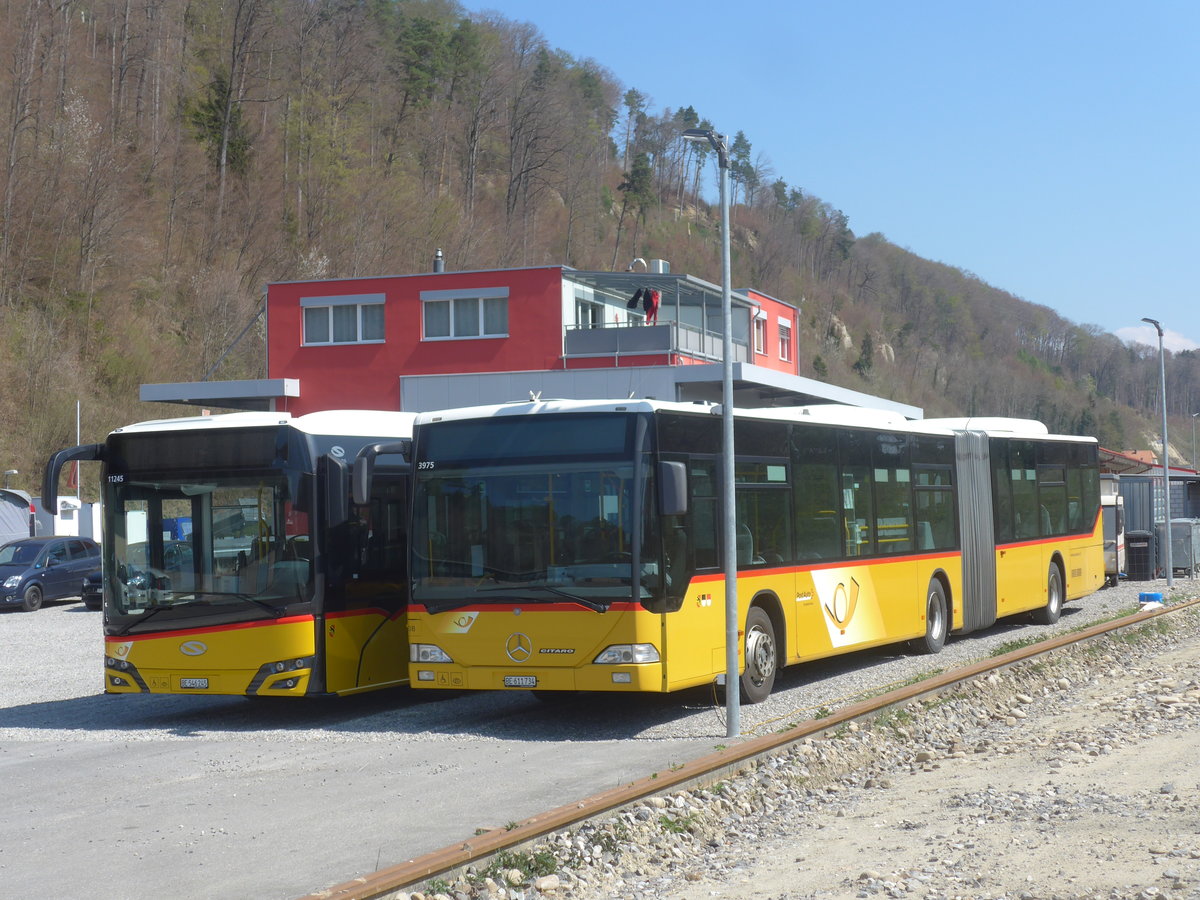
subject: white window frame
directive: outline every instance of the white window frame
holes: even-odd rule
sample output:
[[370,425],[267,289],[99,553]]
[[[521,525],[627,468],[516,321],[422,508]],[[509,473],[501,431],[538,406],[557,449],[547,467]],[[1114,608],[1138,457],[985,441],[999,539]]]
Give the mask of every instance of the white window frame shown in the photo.
[[766,355],[766,316],[760,312],[754,315],[752,326],[755,353],[762,355]]
[[594,329],[604,327],[605,323],[606,304],[596,299],[576,294],[575,299],[575,329]]
[[[329,346],[355,344],[377,344],[386,342],[386,325],[382,315],[386,298],[383,293],[373,294],[330,296],[301,298],[300,303],[302,319],[302,346]],[[338,340],[335,336],[334,323],[334,310],[354,307],[355,335],[353,339]],[[309,313],[322,309],[326,310],[326,340],[311,340],[309,332]],[[379,308],[380,318],[379,323],[382,334],[378,337],[364,337],[364,308]]]
[[[421,291],[420,296],[422,304],[422,341],[473,340],[505,338],[509,336],[508,321],[508,307],[509,289],[504,287],[467,290],[459,289]],[[429,331],[429,312],[434,304],[445,304],[449,319],[449,334],[430,336]],[[469,332],[471,322],[460,320],[467,307],[463,301],[477,301],[474,326],[477,330],[473,333]],[[494,314],[498,309],[503,312],[503,331],[488,331],[489,310]],[[459,329],[467,329],[466,334]]]
[[781,361],[792,362],[792,322],[790,319],[778,318],[777,325],[779,337],[779,357]]

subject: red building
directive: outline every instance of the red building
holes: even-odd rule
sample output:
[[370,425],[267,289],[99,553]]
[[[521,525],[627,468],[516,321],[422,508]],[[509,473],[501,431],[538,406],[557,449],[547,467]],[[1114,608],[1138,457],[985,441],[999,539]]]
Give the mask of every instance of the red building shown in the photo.
[[[645,271],[587,272],[560,266],[461,272],[443,271],[422,274],[278,283],[266,288],[267,374],[266,380],[142,386],[142,399],[233,408],[268,408],[300,414],[328,408],[364,408],[414,411],[524,399],[532,395],[587,398],[638,396],[685,401],[720,401],[722,373],[722,293],[720,287],[692,276],[672,274],[664,261],[651,260]],[[799,307],[747,288],[731,296],[735,404],[748,407],[834,401],[894,409],[918,418],[921,410],[800,377],[796,335]]]

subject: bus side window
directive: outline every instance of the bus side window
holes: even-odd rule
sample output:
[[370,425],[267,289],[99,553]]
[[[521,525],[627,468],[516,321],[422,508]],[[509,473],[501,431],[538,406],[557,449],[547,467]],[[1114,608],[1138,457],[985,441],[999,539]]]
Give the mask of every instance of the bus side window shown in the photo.
[[845,553],[847,557],[872,556],[876,550],[874,521],[872,449],[876,441],[876,434],[855,430],[845,430],[840,433],[839,440],[843,463],[841,471],[842,512],[844,524]]
[[687,579],[689,570],[687,530],[681,523],[668,527],[665,543],[665,551],[667,562],[667,593],[671,596],[678,596],[684,587]]
[[793,463],[793,490],[795,551],[793,557],[800,562],[838,558],[843,556],[839,508],[841,503],[838,482],[836,435],[830,427],[797,427],[794,432],[791,451]]
[[957,540],[955,524],[954,503],[950,468],[946,466],[934,467],[924,466],[915,471],[914,500],[917,520],[916,525],[917,551],[954,549]]
[[739,567],[751,565],[755,561],[754,552],[754,540],[753,535],[745,522],[738,522],[736,532],[736,549],[737,563]]
[[[738,507],[736,544],[738,566],[782,565],[787,560],[785,555],[790,555],[791,537],[790,492],[781,473],[777,486],[763,486],[739,489],[737,500]],[[785,469],[779,465],[774,471]]]
[[716,493],[715,460],[692,460],[689,464],[689,498],[688,527],[695,570],[718,567],[717,517],[717,497]]
[[995,538],[998,543],[1011,542],[1015,536],[1015,512],[1013,506],[1013,480],[1009,465],[1009,447],[1007,439],[991,438],[989,442],[989,452],[992,476],[993,512]]
[[1033,442],[1024,440],[1013,440],[1010,445],[1008,473],[1012,496],[1013,515],[1015,526],[1015,539],[1024,540],[1038,537],[1041,529],[1041,516],[1038,501],[1036,463]]

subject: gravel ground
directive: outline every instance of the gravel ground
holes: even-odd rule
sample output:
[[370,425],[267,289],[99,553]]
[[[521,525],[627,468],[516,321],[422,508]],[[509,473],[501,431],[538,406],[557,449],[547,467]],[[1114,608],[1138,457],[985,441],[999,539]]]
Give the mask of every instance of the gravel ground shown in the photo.
[[[861,727],[852,724],[778,754],[716,786],[658,797],[506,857],[470,879],[433,883],[411,898],[569,898],[573,900],[674,900],[910,897],[937,900],[967,898],[1195,900],[1200,897],[1200,772],[1192,764],[1200,748],[1199,612],[1189,611],[1145,624],[1133,635],[1108,637],[976,679],[937,698],[910,702]],[[1103,591],[1069,618],[1071,629],[1135,607],[1139,591],[1167,591],[1163,582],[1127,584]],[[1181,581],[1170,599],[1177,601],[1200,593],[1193,582]]]
[[[1013,616],[984,631],[952,638],[938,655],[909,654],[902,645],[848,654],[783,670],[777,677],[774,694],[761,704],[741,707],[741,727],[744,736],[756,736],[773,732],[793,722],[809,720],[820,708],[834,709],[879,693],[890,685],[902,685],[933,670],[947,670],[993,656],[1006,644],[1071,632],[1094,623],[1138,610],[1140,592],[1158,592],[1171,601],[1200,595],[1200,581],[1175,578],[1173,592],[1169,592],[1165,580],[1121,583],[1066,605],[1059,623],[1051,626],[1031,625],[1028,616]],[[690,707],[702,713],[680,720],[668,720],[641,730],[637,736],[646,739],[725,734],[724,705],[712,692],[699,692],[679,698]]]

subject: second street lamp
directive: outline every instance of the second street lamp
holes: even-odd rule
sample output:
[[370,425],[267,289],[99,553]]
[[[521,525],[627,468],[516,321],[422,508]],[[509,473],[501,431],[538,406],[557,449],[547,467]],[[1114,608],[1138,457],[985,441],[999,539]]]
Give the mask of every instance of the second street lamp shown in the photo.
[[1197,470],[1196,429],[1196,417],[1200,416],[1200,412],[1191,414],[1192,422],[1192,460],[1193,470]]
[[1165,356],[1163,342],[1164,330],[1157,320],[1145,317],[1141,320],[1150,324],[1157,330],[1159,348],[1162,425],[1162,469],[1164,489],[1164,532],[1166,577],[1168,590],[1173,586],[1172,531],[1171,522],[1171,504],[1169,475],[1167,410],[1166,403]]
[[737,581],[733,391],[732,306],[728,186],[729,166],[728,137],[707,129],[685,129],[682,135],[685,140],[706,142],[718,156],[721,222],[723,357],[722,406],[723,503],[724,507],[722,534],[725,577],[725,618],[726,666],[725,685],[727,716],[727,736],[734,737],[740,733],[740,670],[739,666],[740,628],[737,593]]

